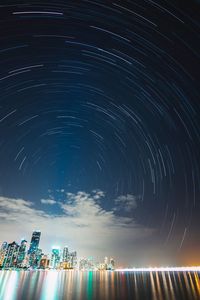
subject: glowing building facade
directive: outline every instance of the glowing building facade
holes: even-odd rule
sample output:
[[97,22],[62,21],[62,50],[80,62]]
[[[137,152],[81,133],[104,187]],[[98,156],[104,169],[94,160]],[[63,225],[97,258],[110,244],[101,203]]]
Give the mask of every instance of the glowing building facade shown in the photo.
[[60,266],[60,248],[58,247],[53,247],[52,249],[51,256],[50,267],[54,269],[59,268]]
[[0,268],[3,267],[4,260],[6,252],[7,246],[8,246],[7,242],[3,242],[2,246],[1,244],[0,253]]
[[11,243],[7,245],[9,246],[7,246],[5,255],[3,265],[4,268],[10,268],[17,267],[17,259],[20,246],[14,241]]
[[34,231],[32,235],[30,246],[28,251],[29,259],[29,266],[34,267],[36,267],[38,264],[37,256],[38,252],[39,242],[40,242],[41,232],[39,231]]
[[19,249],[18,255],[17,258],[17,267],[23,267],[23,263],[25,258],[26,252],[27,241],[24,239],[22,239],[21,242]]
[[48,255],[44,255],[42,249],[39,248],[39,244],[41,235],[41,231],[33,231],[29,248],[27,252],[27,241],[24,239],[22,239],[20,244],[15,242],[9,243],[5,242],[1,245],[0,250],[0,269],[15,269],[19,268],[28,269],[71,269],[78,270],[76,269],[85,270],[114,270],[115,266],[115,263],[113,258],[108,259],[106,256],[103,263],[98,263],[94,261],[93,257],[83,258],[78,261],[77,252],[75,251],[70,252],[66,245],[61,251],[60,247],[52,247],[50,256]]

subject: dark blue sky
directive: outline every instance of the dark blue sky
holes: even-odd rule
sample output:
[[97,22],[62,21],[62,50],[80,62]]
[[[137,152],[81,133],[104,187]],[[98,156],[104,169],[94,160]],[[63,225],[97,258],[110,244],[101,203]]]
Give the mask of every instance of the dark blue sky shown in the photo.
[[[200,205],[199,200],[200,163],[199,158],[200,149],[199,58],[199,3],[194,1],[157,1],[118,1],[110,3],[102,1],[60,1],[54,2],[28,1],[1,1],[0,42],[0,197],[1,228],[0,239],[18,239],[25,234],[30,240],[31,231],[40,227],[43,233],[41,245],[47,252],[53,242],[68,243],[83,255],[103,256],[107,254],[115,256],[120,262],[133,264],[170,263],[199,263],[200,239],[198,234]],[[88,239],[83,241],[83,235]],[[55,222],[57,227],[52,229]]]

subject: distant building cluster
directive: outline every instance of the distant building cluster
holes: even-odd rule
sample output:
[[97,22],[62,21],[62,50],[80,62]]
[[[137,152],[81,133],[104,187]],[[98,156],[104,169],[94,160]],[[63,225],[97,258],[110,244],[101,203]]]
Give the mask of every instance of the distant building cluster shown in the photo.
[[92,257],[86,259],[84,258],[79,260],[79,270],[114,270],[115,268],[115,263],[113,258],[108,259],[108,257],[105,257],[104,262],[98,263],[100,262],[95,262]]
[[27,241],[24,239],[22,239],[20,245],[14,241],[11,243],[3,242],[0,249],[0,269],[56,269],[65,270],[69,269],[82,270],[114,270],[115,266],[114,258],[107,259],[109,258],[105,257],[104,262],[100,263],[95,262],[92,257],[88,258],[82,258],[78,260],[76,251],[70,252],[66,245],[62,250],[58,247],[52,247],[51,254],[49,255],[43,253],[42,249],[39,248],[41,233],[40,231],[33,231],[30,244],[28,251],[27,248]]

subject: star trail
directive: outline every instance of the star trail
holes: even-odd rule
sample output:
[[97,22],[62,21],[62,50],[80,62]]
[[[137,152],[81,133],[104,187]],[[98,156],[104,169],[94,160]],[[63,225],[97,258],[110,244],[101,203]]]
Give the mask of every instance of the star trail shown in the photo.
[[[200,123],[199,50],[200,42],[199,1],[142,0],[138,1],[49,1],[1,1],[0,10],[0,92],[0,192],[1,240],[8,236],[21,235],[23,212],[32,218],[38,214],[50,222],[42,231],[51,231],[51,220],[60,220],[58,239],[73,240],[74,229],[77,234],[73,241],[75,246],[82,240],[75,227],[80,225],[75,217],[80,216],[81,222],[91,214],[81,215],[81,210],[91,210],[97,218],[95,230],[88,233],[87,238],[95,242],[100,256],[101,250],[100,241],[108,242],[109,252],[117,257],[125,255],[123,262],[127,259],[132,263],[143,262],[149,264],[153,261],[170,263],[179,262],[200,263],[199,215],[200,211]],[[72,230],[60,221],[70,215]],[[96,247],[85,242],[83,253],[90,254],[89,247]],[[43,226],[33,220],[30,226],[31,230]],[[46,247],[51,243],[51,233],[43,242]],[[102,224],[106,236],[97,236]],[[93,223],[88,221],[87,227],[91,230]]]

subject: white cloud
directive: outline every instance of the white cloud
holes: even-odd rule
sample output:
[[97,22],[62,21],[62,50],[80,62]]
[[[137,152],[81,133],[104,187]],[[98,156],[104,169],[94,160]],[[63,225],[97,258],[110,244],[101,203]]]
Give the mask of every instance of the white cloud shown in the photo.
[[[99,194],[101,198],[105,195],[99,191],[89,194],[81,191],[75,194],[73,193],[67,193],[67,198],[65,202],[58,202],[62,212],[60,215],[53,213],[54,206],[52,205],[52,213],[47,212],[43,209],[38,209],[32,202],[21,199],[16,199],[0,197],[0,241],[10,241],[14,240],[19,241],[22,236],[27,238],[30,241],[32,231],[38,229],[42,231],[41,243],[41,247],[46,251],[50,252],[51,244],[58,244],[62,247],[67,244],[72,249],[76,249],[81,256],[92,255],[100,257],[123,253],[126,254],[129,248],[130,253],[136,240],[144,239],[152,234],[152,230],[139,226],[132,218],[116,216],[113,210],[106,211],[101,206],[95,196]],[[132,198],[127,195],[125,199],[121,196],[116,203],[128,202]],[[42,199],[41,202],[46,204],[55,204],[48,201],[52,199]]]
[[103,191],[99,190],[94,190],[92,191],[93,195],[93,197],[96,201],[97,200],[101,198],[105,197],[105,193]]
[[118,210],[122,211],[122,210],[126,212],[131,212],[135,209],[137,208],[137,201],[138,197],[134,195],[130,194],[126,194],[128,195],[122,195],[118,196],[115,200],[116,207],[113,209],[117,211]]
[[57,203],[54,199],[42,199],[40,200],[42,204],[53,205]]

